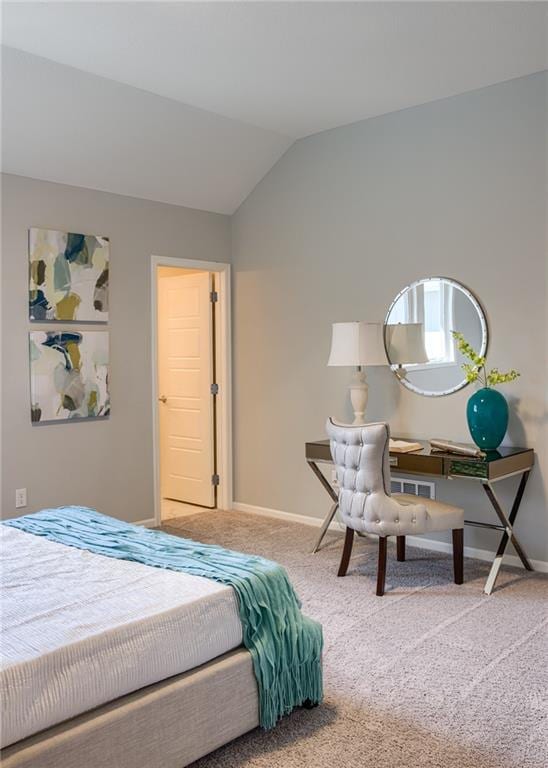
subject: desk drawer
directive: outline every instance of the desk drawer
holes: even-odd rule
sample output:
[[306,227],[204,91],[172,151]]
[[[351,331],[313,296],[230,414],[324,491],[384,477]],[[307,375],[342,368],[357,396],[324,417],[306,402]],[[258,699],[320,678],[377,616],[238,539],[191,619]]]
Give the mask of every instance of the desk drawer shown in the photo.
[[420,455],[409,454],[390,454],[390,465],[391,469],[397,469],[404,472],[416,473],[426,475],[440,476],[444,475],[443,459],[440,457]]
[[479,461],[471,461],[450,459],[452,460],[447,460],[447,475],[455,477],[459,476],[472,478],[487,479],[489,476],[489,466],[487,462]]

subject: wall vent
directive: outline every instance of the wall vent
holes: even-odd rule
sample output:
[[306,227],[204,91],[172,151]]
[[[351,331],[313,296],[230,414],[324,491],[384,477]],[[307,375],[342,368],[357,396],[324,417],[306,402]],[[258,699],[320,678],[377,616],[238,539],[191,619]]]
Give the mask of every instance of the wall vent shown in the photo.
[[412,494],[424,498],[435,499],[435,483],[418,480],[414,480],[407,478],[402,478],[391,476],[391,491],[393,494],[400,493]]

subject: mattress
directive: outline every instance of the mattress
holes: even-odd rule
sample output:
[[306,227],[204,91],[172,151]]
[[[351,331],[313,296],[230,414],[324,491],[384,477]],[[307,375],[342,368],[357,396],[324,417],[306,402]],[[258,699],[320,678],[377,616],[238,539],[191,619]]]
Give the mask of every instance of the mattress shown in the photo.
[[208,579],[101,556],[53,542],[0,524],[2,612],[0,687],[2,733],[0,745],[5,746],[131,692],[194,668],[241,645],[242,630],[235,593],[231,588]]

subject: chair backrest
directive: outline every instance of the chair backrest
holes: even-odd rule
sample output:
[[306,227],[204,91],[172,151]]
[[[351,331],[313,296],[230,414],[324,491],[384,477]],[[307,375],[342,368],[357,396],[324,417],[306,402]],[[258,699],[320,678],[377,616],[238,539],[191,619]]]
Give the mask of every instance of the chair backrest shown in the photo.
[[401,525],[408,516],[414,520],[418,510],[421,519],[426,515],[425,507],[410,507],[408,511],[391,498],[390,485],[389,443],[390,434],[389,425],[385,423],[375,423],[357,426],[342,425],[328,419],[326,429],[330,442],[331,453],[336,469],[339,488],[339,505],[342,518],[346,525],[360,531],[384,535],[394,535],[401,532]]

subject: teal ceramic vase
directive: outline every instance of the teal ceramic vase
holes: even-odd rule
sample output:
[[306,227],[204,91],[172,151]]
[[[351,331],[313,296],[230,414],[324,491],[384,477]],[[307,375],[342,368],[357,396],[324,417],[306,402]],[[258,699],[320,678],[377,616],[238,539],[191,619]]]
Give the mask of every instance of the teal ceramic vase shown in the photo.
[[483,450],[495,450],[501,443],[507,430],[509,414],[507,401],[500,392],[492,388],[487,387],[479,390],[472,395],[468,401],[467,408],[467,417],[469,429],[472,437],[477,446]]

